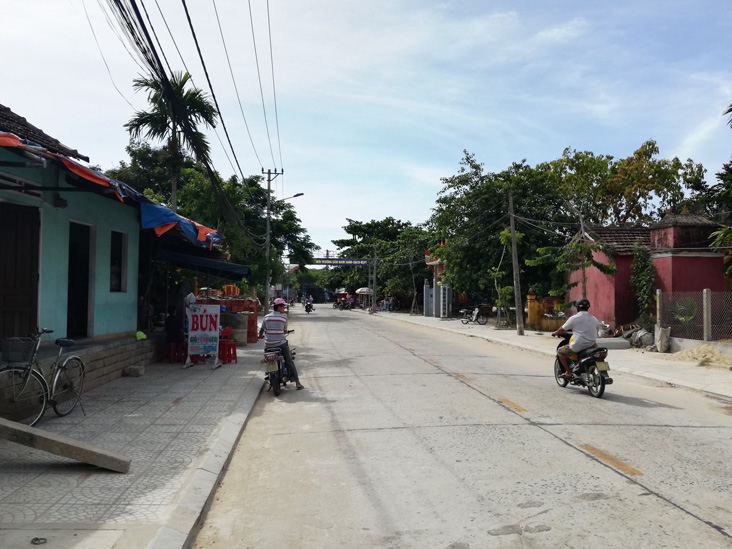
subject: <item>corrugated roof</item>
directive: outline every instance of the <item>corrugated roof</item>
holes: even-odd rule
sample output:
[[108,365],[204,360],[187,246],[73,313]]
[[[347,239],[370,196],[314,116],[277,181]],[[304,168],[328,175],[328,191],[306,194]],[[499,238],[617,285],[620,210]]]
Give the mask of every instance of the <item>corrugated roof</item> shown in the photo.
[[49,151],[89,162],[89,158],[81,154],[77,150],[72,149],[28,122],[26,119],[15,113],[9,108],[0,104],[0,132],[8,132],[41,146]]

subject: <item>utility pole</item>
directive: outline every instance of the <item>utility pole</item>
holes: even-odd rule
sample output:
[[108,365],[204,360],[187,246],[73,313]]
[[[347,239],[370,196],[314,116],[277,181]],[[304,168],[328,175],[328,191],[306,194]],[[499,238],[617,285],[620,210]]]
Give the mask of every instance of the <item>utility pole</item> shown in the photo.
[[509,202],[510,224],[512,248],[513,277],[514,283],[514,291],[516,314],[517,335],[524,335],[523,314],[523,308],[521,295],[519,267],[515,229],[514,210],[512,192],[509,192]]
[[[269,314],[270,285],[271,273],[271,264],[270,260],[271,250],[271,229],[270,225],[271,221],[271,182],[278,176],[284,173],[284,171],[273,171],[268,169],[266,172],[267,176],[267,200],[266,223],[266,235],[265,239],[266,255],[266,270],[265,293],[265,301],[263,306],[264,314]],[[262,174],[266,173],[262,167]]]
[[373,272],[373,280],[372,278],[373,285],[371,299],[371,306],[368,314],[375,314],[376,296],[377,274],[377,264],[378,264],[376,244],[374,244],[374,249]]

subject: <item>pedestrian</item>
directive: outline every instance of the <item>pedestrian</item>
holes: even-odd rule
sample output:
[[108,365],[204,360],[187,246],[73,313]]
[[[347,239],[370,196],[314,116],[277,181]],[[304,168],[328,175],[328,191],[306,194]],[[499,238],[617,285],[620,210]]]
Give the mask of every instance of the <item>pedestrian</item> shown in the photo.
[[168,315],[165,321],[165,337],[167,342],[180,344],[184,343],[185,339],[184,328],[182,320],[177,314],[177,310],[175,305],[170,305],[168,309]]

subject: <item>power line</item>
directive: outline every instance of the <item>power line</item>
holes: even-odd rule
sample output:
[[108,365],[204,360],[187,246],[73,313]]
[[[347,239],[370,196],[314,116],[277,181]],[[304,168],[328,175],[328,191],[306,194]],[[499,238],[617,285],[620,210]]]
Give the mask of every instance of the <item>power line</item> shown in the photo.
[[[166,18],[157,0],[155,0],[156,5],[166,28],[181,61],[186,71],[189,75],[191,74],[183,57],[176,41],[169,26]],[[214,126],[213,130],[231,168],[235,174],[236,170],[216,128]],[[191,82],[197,87],[192,76],[191,77]],[[162,48],[159,43],[159,47]]]
[[88,13],[86,5],[84,0],[82,0],[83,8],[85,12],[86,17],[99,52],[101,56],[113,86],[118,93],[127,103],[134,111],[134,107],[128,99],[124,95],[117,86],[113,78],[108,64],[99,43]]
[[[281,167],[284,168],[282,157],[281,141],[280,136],[276,90],[274,68],[271,26],[271,22],[269,4],[269,0],[267,0],[267,15],[269,39],[270,54],[272,78],[273,94],[274,105],[276,125],[278,146]],[[284,195],[284,188],[283,193]]]
[[225,53],[232,80],[240,109],[251,144],[256,157],[261,169],[263,166],[255,147],[249,127],[244,112],[233,71],[230,60],[219,16],[215,0],[212,0],[213,5]]
[[248,0],[251,27],[255,58],[255,60],[258,76],[259,85],[266,131],[273,165],[276,166],[276,164],[273,153],[271,140],[268,123],[266,112],[261,75],[259,66],[256,42],[253,20],[251,5],[251,0]]
[[195,32],[187,5],[185,0],[181,0],[184,8],[189,25],[192,34],[207,81],[218,113],[233,156],[242,178],[244,181],[244,176],[233,146],[223,117],[213,88],[208,72],[200,47],[197,36]]

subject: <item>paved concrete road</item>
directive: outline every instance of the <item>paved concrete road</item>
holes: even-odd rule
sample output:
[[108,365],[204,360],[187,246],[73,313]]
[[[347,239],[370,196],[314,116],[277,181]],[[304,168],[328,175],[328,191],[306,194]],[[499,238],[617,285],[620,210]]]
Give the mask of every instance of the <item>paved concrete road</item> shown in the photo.
[[259,399],[194,547],[282,548],[365,547],[421,548],[552,547],[706,547],[732,547],[732,465],[730,461],[732,422],[730,403],[654,381],[617,373],[604,398],[599,400],[576,388],[560,389],[553,380],[552,361],[545,356],[429,328],[320,307],[307,318],[297,306],[292,313],[292,343],[298,346],[298,365],[307,391],[285,390],[279,398],[264,392]]

